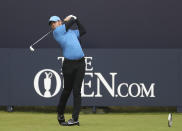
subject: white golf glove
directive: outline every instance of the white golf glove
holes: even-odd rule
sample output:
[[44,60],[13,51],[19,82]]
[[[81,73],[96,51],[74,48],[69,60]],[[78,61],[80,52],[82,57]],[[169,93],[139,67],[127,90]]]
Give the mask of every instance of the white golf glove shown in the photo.
[[73,15],[69,15],[69,17],[71,17],[75,19],[76,21],[77,17]]

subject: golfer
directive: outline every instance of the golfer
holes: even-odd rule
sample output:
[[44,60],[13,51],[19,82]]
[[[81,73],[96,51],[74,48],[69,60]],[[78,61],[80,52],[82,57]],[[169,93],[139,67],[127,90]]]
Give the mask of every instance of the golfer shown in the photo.
[[[64,57],[64,59],[62,69],[64,80],[64,88],[59,101],[57,109],[58,117],[58,121],[60,125],[66,126],[77,125],[79,126],[79,115],[81,103],[81,89],[82,83],[85,73],[85,62],[84,53],[80,44],[79,38],[85,34],[86,32],[84,28],[81,24],[77,17],[72,15],[68,15],[63,21],[57,16],[51,16],[49,20],[49,24],[53,31],[53,35],[54,39],[58,42],[62,49],[62,53]],[[72,90],[73,90],[73,107],[72,118],[66,122],[65,120],[64,113],[65,107],[68,99]],[[74,30],[70,29],[70,28],[74,23],[77,24],[78,29]]]

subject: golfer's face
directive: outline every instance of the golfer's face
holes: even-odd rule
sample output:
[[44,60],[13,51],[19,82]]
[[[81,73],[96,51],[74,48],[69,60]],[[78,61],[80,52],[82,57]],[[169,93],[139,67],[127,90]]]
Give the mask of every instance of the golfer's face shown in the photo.
[[57,27],[61,25],[62,23],[61,19],[60,21],[53,22],[52,21],[50,25],[53,30]]

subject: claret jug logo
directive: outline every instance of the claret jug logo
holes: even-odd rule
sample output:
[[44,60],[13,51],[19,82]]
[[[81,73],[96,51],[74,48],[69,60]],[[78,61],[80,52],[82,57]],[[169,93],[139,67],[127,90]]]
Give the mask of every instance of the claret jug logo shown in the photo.
[[[123,97],[121,98],[131,97],[135,98],[136,97],[156,97],[155,94],[155,83],[150,83],[138,82],[128,83],[126,82],[116,83],[117,76],[118,72],[109,72],[108,74],[110,78],[108,81],[108,79],[106,80],[102,73],[97,71],[98,72],[94,72],[94,68],[92,64],[93,57],[85,57],[85,65],[86,63],[85,72],[85,78],[90,78],[88,79],[84,79],[82,83],[81,96],[84,97],[104,97],[105,93],[103,93],[105,89],[107,91],[106,93],[110,95],[112,97]],[[55,71],[51,69],[43,69],[36,74],[34,80],[34,87],[37,94],[41,96],[46,98],[50,98],[56,96],[62,87],[63,89],[64,87],[64,81],[62,71],[62,69],[59,74]],[[64,59],[64,57],[58,57],[58,61],[60,61],[62,66]],[[44,90],[43,91],[41,90],[40,92],[40,83],[43,83]],[[53,80],[57,82],[53,86],[52,82]],[[52,88],[56,88],[52,92],[50,91]],[[42,79],[44,80],[39,80]]]
[[[40,71],[36,74],[36,75],[34,79],[34,86],[35,90],[37,93],[39,95],[46,98],[55,97],[53,96],[57,95],[61,88],[61,80],[59,74],[53,70],[49,69],[44,69]],[[45,90],[43,94],[40,90],[39,84],[40,76],[43,75],[43,77],[44,75],[43,84]],[[55,91],[51,94],[50,90],[52,86],[52,79],[54,75],[56,79],[56,87]]]

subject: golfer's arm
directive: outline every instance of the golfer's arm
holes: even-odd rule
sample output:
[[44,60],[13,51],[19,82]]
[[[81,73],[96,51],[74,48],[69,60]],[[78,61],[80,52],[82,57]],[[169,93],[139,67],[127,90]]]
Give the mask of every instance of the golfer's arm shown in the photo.
[[84,27],[80,22],[78,18],[75,20],[75,21],[79,30],[80,37],[84,35],[85,33],[86,35],[86,31]]
[[65,26],[66,28],[66,32],[75,22],[75,20],[76,19],[72,18],[68,21],[64,21]]

